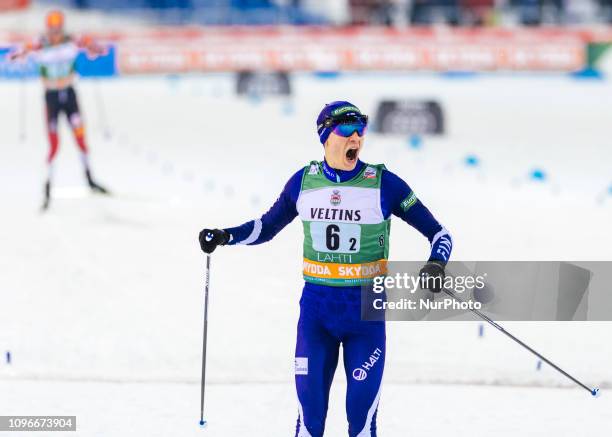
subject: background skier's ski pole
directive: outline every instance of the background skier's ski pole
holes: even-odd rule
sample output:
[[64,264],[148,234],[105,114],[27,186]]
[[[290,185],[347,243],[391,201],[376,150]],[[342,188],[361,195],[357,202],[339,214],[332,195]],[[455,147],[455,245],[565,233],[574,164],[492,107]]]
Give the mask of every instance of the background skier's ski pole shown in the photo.
[[208,302],[210,275],[210,267],[211,255],[207,253],[206,258],[205,287],[204,302],[203,340],[202,361],[201,391],[201,403],[200,426],[205,426],[206,422],[204,419],[204,406],[205,388],[206,366],[207,340],[207,324]]
[[[508,332],[504,328],[477,309],[468,306],[471,312],[475,314],[523,347],[535,355],[578,385],[590,392],[592,396],[598,396],[599,392],[599,388],[590,388],[586,385],[559,367],[536,351]],[[455,293],[447,289],[443,288],[442,291],[456,300],[460,302],[466,303],[466,301],[457,296]]]

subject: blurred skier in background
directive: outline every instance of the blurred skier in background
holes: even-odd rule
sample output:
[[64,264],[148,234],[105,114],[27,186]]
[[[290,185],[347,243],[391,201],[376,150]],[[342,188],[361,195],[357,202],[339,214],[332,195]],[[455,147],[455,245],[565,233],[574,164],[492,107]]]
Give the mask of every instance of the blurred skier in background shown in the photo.
[[23,48],[9,54],[9,59],[13,60],[25,57],[32,54],[38,64],[45,91],[46,117],[49,146],[49,150],[47,158],[48,174],[44,187],[44,198],[42,209],[47,210],[50,204],[54,162],[59,147],[58,126],[59,114],[65,113],[79,148],[87,182],[92,191],[96,193],[108,194],[108,190],[99,184],[93,179],[90,167],[84,125],[79,108],[76,93],[73,86],[75,78],[75,63],[80,50],[84,49],[90,58],[97,57],[106,53],[106,49],[94,42],[91,38],[86,36],[75,38],[65,33],[64,25],[65,21],[64,15],[61,11],[55,10],[46,14],[46,33],[35,42],[26,44]]

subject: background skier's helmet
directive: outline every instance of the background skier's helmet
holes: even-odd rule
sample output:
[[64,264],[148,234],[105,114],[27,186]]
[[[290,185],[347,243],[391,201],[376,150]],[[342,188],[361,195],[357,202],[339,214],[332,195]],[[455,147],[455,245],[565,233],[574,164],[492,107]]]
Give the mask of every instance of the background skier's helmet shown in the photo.
[[58,10],[54,10],[47,13],[45,21],[47,30],[59,30],[63,29],[64,25],[64,13]]

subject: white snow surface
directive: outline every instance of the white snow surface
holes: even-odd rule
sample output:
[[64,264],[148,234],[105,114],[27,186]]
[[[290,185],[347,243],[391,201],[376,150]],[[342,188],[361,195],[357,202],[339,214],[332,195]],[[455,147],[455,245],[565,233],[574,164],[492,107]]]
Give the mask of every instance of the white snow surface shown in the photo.
[[[287,179],[310,160],[323,157],[313,121],[324,102],[347,98],[372,115],[379,99],[393,97],[432,98],[441,101],[447,120],[447,136],[425,139],[420,149],[411,148],[407,139],[368,133],[362,160],[382,163],[404,178],[453,236],[455,260],[610,260],[612,256],[612,158],[610,112],[612,89],[608,81],[577,81],[558,76],[492,77],[452,80],[429,75],[348,75],[332,80],[297,74],[292,98],[236,99],[232,75],[129,78],[81,81],[77,86],[86,123],[94,174],[116,194],[110,197],[87,195],[76,147],[64,122],[55,173],[57,199],[46,214],[39,213],[47,149],[39,82],[0,81],[0,200],[0,352],[11,351],[13,364],[0,363],[0,411],[4,414],[77,414],[80,436],[160,435],[291,436],[297,410],[293,385],[293,350],[301,284],[301,224],[296,220],[266,246],[222,248],[213,254],[210,296],[207,413],[209,429],[198,430],[204,263],[196,238],[200,228],[234,226],[261,215],[277,197]],[[604,387],[601,399],[593,399],[546,365],[536,371],[537,359],[491,328],[479,339],[477,322],[395,322],[388,324],[388,350],[379,421],[380,435],[528,436],[607,436],[612,430],[611,405],[604,388],[612,386],[612,325],[608,322],[508,323],[503,326],[589,385]],[[391,260],[421,260],[428,255],[428,242],[397,218],[392,229]],[[345,435],[343,371],[338,370],[330,406],[328,436]],[[533,168],[543,168],[549,177],[542,183],[527,177]],[[479,167],[467,167],[463,161],[471,153],[480,159]]]

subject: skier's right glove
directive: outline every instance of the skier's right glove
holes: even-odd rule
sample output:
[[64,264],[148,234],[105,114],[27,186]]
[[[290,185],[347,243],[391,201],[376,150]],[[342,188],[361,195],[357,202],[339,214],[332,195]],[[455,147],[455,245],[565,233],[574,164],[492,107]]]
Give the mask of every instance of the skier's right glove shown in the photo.
[[426,263],[424,267],[420,270],[419,275],[421,279],[421,286],[423,289],[427,289],[434,293],[438,293],[442,290],[445,277],[444,266],[445,268],[445,263],[435,260],[431,260]]
[[216,248],[217,246],[224,245],[228,242],[230,237],[229,233],[224,230],[216,229],[203,229],[199,235],[199,240],[202,251],[208,254],[212,253]]

